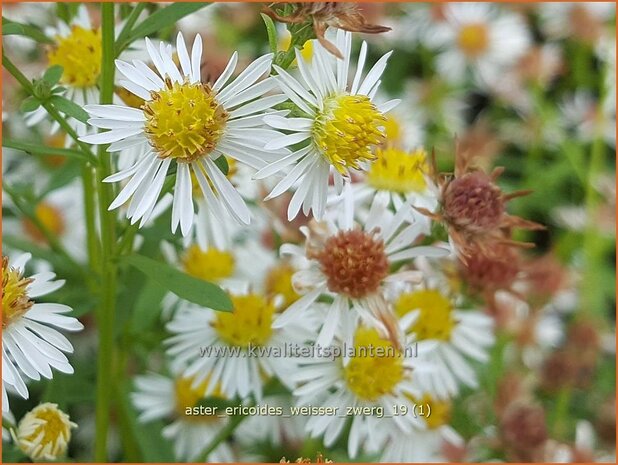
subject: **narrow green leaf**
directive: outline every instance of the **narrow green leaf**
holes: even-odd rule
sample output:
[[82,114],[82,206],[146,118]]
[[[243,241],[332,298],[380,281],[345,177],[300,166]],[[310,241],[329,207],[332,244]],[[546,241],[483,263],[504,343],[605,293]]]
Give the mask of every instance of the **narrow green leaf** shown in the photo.
[[222,173],[227,176],[229,172],[229,164],[226,157],[225,156],[221,156],[215,160],[215,163]]
[[54,65],[47,69],[44,74],[43,79],[52,86],[58,83],[63,73],[63,67],[59,65]]
[[[168,290],[150,278],[144,285],[134,306],[131,323],[132,329],[137,332],[149,329],[151,325],[155,322],[160,314],[161,310],[160,304]],[[135,273],[139,276],[139,273]]]
[[159,10],[152,14],[132,30],[127,38],[127,42],[130,43],[137,39],[147,36],[175,23],[184,17],[201,9],[210,4],[207,2],[197,2],[195,3],[175,3]]
[[56,109],[65,114],[76,119],[81,122],[86,123],[89,117],[88,113],[84,110],[80,106],[69,100],[64,97],[57,95],[53,95],[49,100],[56,108]]
[[2,35],[18,35],[30,38],[40,43],[52,44],[53,40],[45,35],[41,30],[34,26],[9,20],[3,17],[2,20]]
[[277,32],[276,27],[271,17],[261,12],[261,16],[265,24],[267,30],[268,38],[270,49],[272,53],[276,53],[278,48],[277,43],[278,45]]
[[40,107],[41,103],[36,97],[30,96],[25,99],[20,106],[20,110],[22,113],[26,113],[34,111]]
[[182,298],[199,305],[221,311],[231,311],[233,307],[232,303],[227,293],[218,286],[203,280],[196,278],[175,269],[168,265],[140,255],[134,255],[124,258],[125,262],[134,267],[156,282],[160,285]]
[[8,148],[19,150],[35,155],[46,156],[66,156],[64,157],[94,162],[97,160],[92,160],[83,153],[77,150],[53,147],[40,144],[14,140],[10,138],[3,138],[2,142],[2,146]]

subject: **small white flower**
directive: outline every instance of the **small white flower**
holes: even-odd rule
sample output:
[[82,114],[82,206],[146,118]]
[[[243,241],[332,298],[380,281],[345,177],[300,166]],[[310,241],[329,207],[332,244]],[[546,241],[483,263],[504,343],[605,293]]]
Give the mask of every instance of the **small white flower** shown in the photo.
[[387,210],[382,202],[374,200],[363,224],[357,225],[354,220],[353,198],[349,184],[344,193],[342,214],[339,218],[310,223],[309,227],[304,226],[300,229],[307,238],[305,248],[285,243],[281,248],[281,253],[305,258],[305,268],[294,274],[293,281],[295,289],[304,296],[290,306],[277,322],[276,326],[284,326],[299,317],[321,297],[326,296],[332,298],[328,315],[321,329],[317,344],[325,347],[331,342],[344,315],[353,309],[367,322],[388,331],[391,313],[383,297],[384,285],[401,281],[416,280],[420,277],[417,272],[404,270],[391,274],[390,268],[392,264],[423,255],[438,256],[448,255],[449,251],[444,248],[413,245],[426,227],[422,222],[412,222],[412,206],[404,203],[395,214]]
[[108,150],[114,152],[138,145],[144,148],[137,162],[130,167],[108,177],[106,182],[115,182],[131,178],[110,206],[112,210],[130,200],[127,213],[132,223],[149,217],[157,202],[169,170],[176,167],[172,213],[172,232],[179,226],[184,237],[190,232],[194,219],[194,210],[192,190],[194,176],[210,209],[218,219],[229,214],[239,222],[249,224],[250,211],[242,198],[216,164],[217,158],[226,155],[258,170],[287,152],[267,151],[261,147],[279,133],[262,127],[263,113],[287,99],[282,94],[259,98],[277,86],[273,79],[258,80],[271,69],[272,54],[262,56],[249,65],[240,75],[230,82],[238,60],[238,54],[234,53],[222,75],[212,85],[201,82],[200,69],[202,50],[202,36],[196,35],[190,57],[182,35],[178,33],[176,46],[181,68],[174,65],[171,47],[161,43],[158,49],[146,38],[146,45],[157,72],[153,71],[144,62],[134,60],[132,64],[116,60],[118,71],[128,79],[120,84],[145,101],[141,109],[112,105],[89,105],[84,108],[91,114],[90,124],[110,131],[81,138],[84,142],[95,144],[111,144]]
[[393,300],[394,311],[401,320],[411,318],[404,329],[408,334],[413,334],[418,341],[436,341],[436,348],[425,355],[427,361],[436,369],[428,378],[427,382],[430,387],[428,391],[440,399],[446,399],[458,393],[460,383],[472,387],[477,387],[476,374],[468,359],[485,363],[488,359],[487,350],[494,342],[493,320],[479,311],[459,308],[455,301],[442,291],[443,286],[430,286],[424,285],[415,287],[411,286],[402,287]]
[[164,342],[168,347],[167,353],[172,359],[172,368],[179,371],[184,369],[183,374],[194,379],[194,383],[198,384],[209,378],[207,394],[213,392],[219,382],[223,393],[230,397],[238,396],[243,399],[252,394],[259,400],[262,396],[263,384],[274,375],[285,385],[290,386],[290,374],[294,371],[297,361],[284,350],[287,343],[302,346],[307,339],[314,337],[315,321],[312,314],[306,313],[292,325],[281,328],[275,324],[281,316],[270,299],[256,292],[244,292],[231,294],[234,309],[230,312],[221,312],[190,304],[178,309],[173,319],[165,327],[174,335]]
[[256,178],[263,178],[292,167],[266,198],[273,198],[296,186],[296,190],[288,207],[288,216],[290,220],[296,217],[302,207],[305,216],[312,210],[314,217],[319,219],[324,215],[330,174],[334,176],[334,183],[340,193],[345,178],[349,178],[351,170],[362,170],[375,158],[371,149],[383,141],[385,114],[400,102],[393,100],[378,105],[373,101],[380,84],[380,79],[392,52],[385,54],[371,69],[363,80],[361,77],[367,54],[367,44],[362,43],[357,70],[350,86],[348,82],[352,34],[337,29],[335,45],[343,54],[343,59],[337,59],[320,45],[318,41],[313,41],[313,57],[309,63],[298,49],[296,55],[300,75],[297,79],[286,71],[276,66],[277,75],[273,77],[287,96],[302,113],[302,117],[286,118],[275,115],[265,117],[264,121],[274,128],[287,131],[288,135],[280,135],[266,144],[265,149],[273,150],[302,143],[303,147],[267,166],[256,174]]
[[[173,378],[156,374],[149,374],[136,377],[135,382],[136,391],[131,394],[131,398],[136,408],[140,413],[138,420],[144,423],[160,419],[172,421],[162,429],[162,436],[174,442],[174,450],[177,460],[187,460],[191,461],[197,459],[207,446],[228,423],[228,418],[207,414],[212,413],[204,410],[204,414],[193,414],[193,408],[197,406],[199,401],[207,397],[205,381],[194,387],[192,379],[181,376]],[[223,442],[211,452],[208,458],[208,462],[234,462],[234,456],[228,444]],[[209,396],[225,399],[220,392],[214,392]]]
[[71,311],[69,306],[52,303],[35,303],[32,299],[49,294],[63,286],[63,280],[54,281],[55,274],[51,272],[42,272],[29,277],[24,277],[24,268],[31,254],[22,254],[10,265],[7,257],[3,257],[2,268],[2,382],[3,412],[8,411],[9,406],[7,388],[25,398],[29,395],[24,379],[40,380],[42,376],[49,379],[53,377],[52,368],[64,373],[73,373],[73,369],[64,353],[72,353],[73,347],[66,337],[54,328],[69,331],[80,331],[84,326],[75,318],[62,315]]
[[70,421],[69,416],[58,408],[57,404],[49,403],[44,403],[39,405],[25,415],[21,420],[14,435],[14,439],[19,448],[34,461],[54,461],[63,457],[66,453],[71,436],[71,428],[76,428],[77,424]]
[[465,77],[466,70],[471,67],[481,83],[492,82],[500,78],[503,71],[514,64],[526,50],[530,42],[529,33],[524,22],[518,14],[508,12],[494,5],[483,3],[449,3],[443,10],[444,18],[436,22],[428,39],[435,47],[443,49],[437,57],[437,65],[440,75],[453,82],[461,82]]
[[[414,408],[412,398],[421,397],[427,372],[431,372],[431,367],[425,363],[421,357],[415,357],[413,350],[421,354],[431,349],[431,343],[420,343],[415,349],[411,344],[402,351],[390,341],[383,338],[375,328],[355,324],[353,315],[344,315],[345,323],[331,346],[325,348],[331,351],[324,358],[319,355],[301,362],[293,379],[300,385],[294,391],[298,405],[317,405],[324,407],[338,408],[337,415],[316,415],[309,418],[306,429],[313,437],[323,436],[326,448],[332,446],[341,435],[346,425],[350,425],[347,443],[349,457],[354,458],[361,449],[367,453],[378,453],[390,439],[399,439],[403,434],[424,428],[423,420],[413,413]],[[339,355],[332,360],[330,354]],[[347,408],[357,409],[350,413]],[[409,337],[406,342],[413,341]]]

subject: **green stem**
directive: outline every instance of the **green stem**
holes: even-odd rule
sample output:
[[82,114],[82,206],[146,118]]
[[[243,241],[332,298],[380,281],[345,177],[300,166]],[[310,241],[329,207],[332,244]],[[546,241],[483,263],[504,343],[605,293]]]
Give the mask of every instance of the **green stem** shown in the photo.
[[119,56],[121,52],[125,49],[128,44],[126,43],[132,29],[139,16],[146,6],[146,3],[140,1],[133,9],[129,15],[116,41],[116,56]]
[[[99,338],[97,365],[95,460],[96,462],[107,462],[107,441],[112,401],[113,385],[120,381],[113,373],[114,349],[113,331],[114,327],[116,296],[116,279],[117,271],[113,256],[115,240],[115,214],[107,210],[113,198],[113,190],[110,184],[103,182],[103,179],[111,174],[111,160],[105,146],[99,146],[99,164],[96,171],[99,215],[101,231],[101,300],[97,318]],[[101,104],[112,104],[114,89],[114,3],[102,3],[102,60],[101,83]]]
[[572,390],[570,387],[563,387],[557,395],[552,427],[552,437],[558,439],[563,438],[565,432],[566,422],[569,415],[569,409],[571,404]]
[[80,151],[71,149],[53,147],[27,142],[15,140],[7,137],[3,137],[2,142],[2,147],[10,148],[23,151],[34,155],[53,156],[61,156],[69,158],[78,159],[82,161],[97,162],[94,158],[92,159]]
[[206,463],[209,455],[223,442],[228,439],[231,435],[247,416],[243,415],[239,415],[233,417],[229,422],[209,444],[198,458],[197,461],[199,462]]
[[75,269],[83,269],[82,265],[75,261],[75,260],[60,242],[56,235],[45,226],[38,218],[29,204],[29,202],[24,202],[19,194],[6,184],[3,187],[4,191],[11,197],[11,199],[19,211],[41,232],[50,248],[56,253],[60,255]]
[[96,226],[96,198],[94,173],[92,167],[85,165],[82,169],[82,177],[84,193],[84,211],[86,224],[87,244],[89,263],[91,270],[98,270],[100,265],[98,236]]

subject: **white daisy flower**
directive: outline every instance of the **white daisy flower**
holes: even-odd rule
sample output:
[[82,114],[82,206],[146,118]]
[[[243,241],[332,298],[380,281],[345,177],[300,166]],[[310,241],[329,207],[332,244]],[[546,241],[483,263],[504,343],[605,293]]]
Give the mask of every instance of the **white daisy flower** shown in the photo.
[[276,323],[276,327],[282,327],[298,318],[321,297],[325,296],[332,299],[328,316],[319,334],[317,345],[327,346],[332,340],[343,316],[353,309],[367,322],[388,331],[393,318],[382,294],[385,285],[399,281],[418,280],[418,272],[405,270],[390,274],[390,268],[392,264],[423,255],[440,256],[448,255],[449,251],[443,248],[413,245],[424,229],[424,225],[417,222],[409,223],[412,217],[412,207],[406,203],[394,214],[377,201],[373,202],[364,224],[360,225],[354,222],[351,190],[348,185],[344,193],[342,214],[339,218],[310,223],[309,227],[304,226],[300,229],[306,237],[305,248],[285,243],[281,248],[281,253],[305,259],[305,268],[294,274],[293,281],[295,289],[304,295],[287,309]]
[[271,68],[272,54],[262,56],[249,65],[239,76],[230,82],[239,57],[235,52],[222,74],[213,85],[201,82],[200,67],[202,52],[202,36],[196,35],[190,57],[181,32],[177,37],[177,51],[181,69],[174,65],[171,48],[161,43],[158,49],[146,38],[147,48],[157,72],[136,59],[132,64],[116,60],[117,69],[128,79],[121,82],[125,88],[146,101],[141,109],[112,105],[88,105],[84,108],[91,114],[90,124],[110,131],[84,137],[82,141],[93,144],[111,144],[108,150],[113,153],[135,145],[143,145],[146,149],[134,165],[107,178],[106,182],[115,182],[131,178],[110,206],[112,210],[130,200],[127,215],[133,223],[149,216],[159,197],[168,171],[176,169],[172,215],[172,232],[179,226],[185,237],[193,226],[194,212],[192,189],[192,173],[196,178],[204,197],[218,218],[231,214],[238,222],[248,224],[250,220],[250,211],[242,198],[215,163],[220,156],[227,155],[258,170],[278,158],[287,151],[267,151],[262,148],[266,141],[278,135],[274,130],[261,128],[264,112],[287,99],[282,94],[259,98],[277,85],[272,78],[257,82]]
[[3,257],[2,268],[2,322],[3,326],[2,349],[2,382],[3,412],[8,411],[9,405],[6,389],[8,388],[27,399],[29,394],[24,379],[40,380],[42,376],[48,379],[53,377],[52,368],[64,373],[73,373],[73,369],[64,353],[72,353],[73,347],[66,337],[54,328],[70,331],[80,331],[84,326],[76,319],[62,314],[72,311],[69,306],[52,303],[35,303],[32,299],[46,295],[62,287],[64,280],[54,281],[55,274],[51,272],[42,272],[29,277],[24,277],[25,265],[32,255],[23,253],[10,265],[7,257]]
[[427,361],[436,368],[429,378],[430,392],[440,399],[445,399],[457,394],[460,383],[472,387],[477,386],[476,374],[468,359],[486,363],[488,359],[487,349],[494,343],[493,319],[479,311],[460,308],[457,302],[441,290],[443,286],[431,286],[431,282],[416,286],[403,286],[392,300],[394,310],[399,318],[409,318],[412,314],[417,316],[406,330],[420,341],[437,341],[436,349],[426,354]]
[[[82,4],[78,8],[75,16],[69,24],[59,20],[56,27],[45,28],[45,33],[54,43],[47,51],[47,62],[50,67],[56,65],[62,66],[63,72],[59,84],[66,88],[63,96],[80,106],[98,103],[100,99],[100,91],[98,85],[101,73],[102,52],[101,29],[93,24],[87,6]],[[47,117],[47,112],[42,106],[38,109],[25,115],[26,123],[31,126],[37,124]],[[87,125],[70,117],[69,122],[75,131],[81,136],[89,133]],[[134,48],[142,41],[138,41],[129,49],[123,51],[121,58],[141,57],[145,54]],[[52,124],[52,134],[61,128],[55,120]],[[117,34],[122,28],[122,22],[116,29]],[[65,138],[68,143],[70,138]]]
[[289,378],[295,367],[295,360],[284,351],[286,346],[292,344],[301,347],[307,340],[315,337],[315,321],[311,313],[306,313],[293,324],[281,329],[275,325],[281,315],[277,313],[273,302],[258,292],[246,292],[231,294],[234,310],[230,312],[216,311],[189,304],[178,310],[166,327],[174,335],[164,342],[168,347],[167,354],[173,358],[172,367],[176,370],[184,370],[183,375],[194,378],[194,383],[199,384],[210,376],[206,394],[211,393],[217,384],[221,383],[222,392],[231,397],[239,396],[242,400],[252,394],[259,400],[262,396],[263,384],[274,375],[285,385],[290,386]]
[[265,145],[265,150],[274,150],[302,143],[303,147],[269,165],[256,173],[256,178],[264,178],[294,165],[268,195],[267,199],[278,196],[292,187],[297,187],[288,209],[288,216],[290,220],[296,217],[302,206],[305,216],[312,210],[314,217],[320,219],[324,214],[330,175],[334,176],[334,182],[339,193],[345,179],[349,178],[351,170],[363,170],[375,157],[371,149],[384,140],[385,113],[398,104],[399,100],[392,100],[379,105],[374,102],[387,61],[392,52],[387,53],[373,66],[364,79],[360,79],[367,54],[367,45],[363,41],[356,73],[350,87],[348,81],[352,34],[337,29],[335,44],[343,53],[344,58],[339,60],[322,47],[316,39],[313,44],[313,57],[310,62],[305,59],[300,51],[296,49],[296,57],[300,74],[300,78],[295,78],[286,71],[275,66],[277,75],[273,77],[287,96],[305,116],[289,118],[273,115],[265,117],[264,121],[274,128],[290,132],[273,139]]
[[615,101],[610,105],[600,104],[595,97],[585,91],[578,91],[563,102],[560,106],[562,117],[560,120],[563,124],[564,128],[568,130],[574,130],[578,138],[586,142],[590,142],[599,136],[608,144],[614,148],[616,145],[616,116]]
[[[34,205],[34,214],[36,218],[47,231],[52,234],[72,257],[80,262],[85,262],[87,257],[85,245],[86,241],[86,230],[84,217],[82,183],[77,180],[48,193]],[[9,236],[20,237],[25,237],[39,245],[48,246],[47,238],[34,222],[22,216],[20,212],[16,211],[18,218],[12,218],[8,217],[3,220],[4,233]],[[11,203],[7,202],[11,208]]]
[[440,75],[453,82],[461,82],[465,77],[466,69],[471,68],[481,83],[492,82],[499,78],[504,70],[516,63],[530,45],[529,32],[523,20],[517,13],[509,12],[495,5],[484,3],[450,3],[444,7],[444,19],[436,22],[428,39],[434,46],[444,49],[437,57],[437,65]]
[[418,410],[422,408],[426,429],[416,429],[410,434],[395,438],[385,447],[380,462],[394,463],[444,462],[448,461],[443,453],[444,444],[447,443],[462,447],[464,441],[460,434],[449,425],[453,401],[437,399],[426,393],[421,398],[413,400]]
[[[219,416],[215,412],[204,409],[202,413],[194,411],[194,407],[199,407],[200,400],[210,397],[228,399],[218,389],[206,395],[207,382],[202,382],[197,385],[193,385],[193,379],[180,376],[173,378],[157,374],[149,374],[135,377],[135,385],[136,389],[131,395],[132,402],[140,413],[138,420],[144,423],[160,419],[172,421],[162,429],[162,435],[173,442],[175,455],[178,460],[187,460],[192,461],[198,458],[205,448],[228,423],[228,418]],[[227,443],[223,442],[212,451],[208,458],[208,462],[234,462],[233,452]]]
[[[417,148],[413,150],[406,150],[392,146],[388,146],[376,150],[377,160],[369,167],[364,182],[352,183],[354,201],[360,206],[370,207],[372,202],[380,203],[385,208],[393,208],[396,212],[406,203],[413,206],[425,208],[433,212],[438,205],[437,190],[427,175],[429,171],[429,162],[426,151],[422,148]],[[426,216],[412,209],[413,220],[424,225],[422,232],[426,234],[430,232],[431,220]],[[359,207],[359,216],[363,209]]]
[[[380,451],[388,440],[398,438],[402,435],[424,427],[422,419],[413,413],[413,397],[421,397],[427,372],[431,372],[431,367],[425,364],[422,358],[414,355],[415,350],[421,354],[431,349],[432,343],[421,343],[415,348],[411,344],[402,351],[392,342],[382,337],[376,328],[361,325],[356,326],[352,315],[345,315],[343,329],[335,339],[328,357],[321,357],[317,353],[315,358],[305,359],[300,363],[294,378],[299,385],[294,391],[298,406],[317,405],[328,408],[338,408],[337,414],[311,416],[308,420],[306,430],[313,437],[323,436],[324,446],[329,447],[338,440],[346,426],[350,426],[347,442],[349,457],[354,458],[362,448],[365,453],[375,453]],[[331,355],[339,355],[332,360]],[[347,411],[353,409],[354,415]]]
[[71,428],[76,428],[78,424],[71,422],[68,415],[58,408],[57,404],[49,403],[43,403],[34,408],[21,419],[14,434],[14,441],[25,454],[34,461],[55,461],[65,456],[71,437]]

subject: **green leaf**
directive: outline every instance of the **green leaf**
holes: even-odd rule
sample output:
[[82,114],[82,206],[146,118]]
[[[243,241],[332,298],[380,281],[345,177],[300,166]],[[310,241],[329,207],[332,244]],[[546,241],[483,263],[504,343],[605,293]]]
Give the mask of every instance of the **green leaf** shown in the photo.
[[58,83],[63,73],[63,67],[59,65],[54,65],[47,69],[44,74],[43,79],[52,86]]
[[134,255],[124,258],[124,261],[140,271],[164,288],[172,292],[178,296],[193,303],[220,311],[231,311],[233,307],[232,303],[227,293],[218,286],[203,280],[196,278],[175,269],[168,265],[140,255]]
[[24,24],[9,20],[3,17],[2,20],[2,35],[18,35],[30,38],[40,43],[52,44],[53,40],[45,35],[41,30],[34,26],[26,24]]
[[53,147],[40,144],[14,140],[10,138],[3,138],[2,142],[2,146],[8,148],[19,150],[35,155],[48,156],[64,156],[68,158],[78,159],[84,161],[96,161],[91,159],[83,153],[77,150]]
[[36,97],[30,96],[24,100],[20,106],[20,111],[23,113],[28,113],[34,111],[40,107],[41,103]]
[[269,45],[272,53],[276,53],[278,46],[277,31],[274,23],[271,17],[261,12],[261,16],[265,24],[267,30]]
[[53,95],[49,100],[56,108],[56,109],[65,114],[76,119],[81,122],[86,123],[89,117],[88,113],[84,110],[80,106],[69,100],[61,96],[57,95]]
[[221,156],[215,160],[215,163],[222,173],[227,176],[229,172],[229,164],[226,157],[222,155],[223,156]]
[[126,40],[127,43],[130,43],[137,39],[147,36],[175,23],[184,17],[201,9],[210,4],[207,2],[197,2],[195,3],[175,3],[159,10],[152,14],[132,30]]
[[157,319],[161,311],[160,303],[168,291],[154,280],[149,279],[143,287],[141,292],[134,306],[131,324],[133,330],[138,332],[148,329]]

